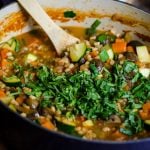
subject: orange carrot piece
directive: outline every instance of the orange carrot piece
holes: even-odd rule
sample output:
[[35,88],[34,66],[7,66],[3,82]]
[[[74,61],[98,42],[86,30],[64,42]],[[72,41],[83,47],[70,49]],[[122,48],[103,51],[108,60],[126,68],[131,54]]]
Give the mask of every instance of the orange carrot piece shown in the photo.
[[1,65],[0,63],[1,67],[2,71],[3,70],[7,68],[7,65],[8,67],[10,63],[5,59],[2,59],[1,61]]
[[5,97],[6,96],[5,92],[1,89],[0,90],[0,98]]
[[139,111],[139,113],[140,117],[144,120],[146,120],[150,119],[150,102],[148,102],[144,104],[142,108],[143,108],[143,109]]
[[123,40],[125,39],[116,39],[115,43],[112,44],[112,48],[115,54],[116,53],[122,53],[127,51],[127,47],[126,49],[127,43]]
[[0,70],[0,78],[3,76],[3,72],[4,71]]
[[19,95],[16,99],[16,100],[19,104],[20,106],[24,101],[25,100],[23,95]]
[[148,102],[144,104],[143,107],[143,111],[149,113],[150,113],[150,102]]
[[6,59],[7,57],[7,53],[10,51],[7,49],[3,49],[0,51],[1,53],[0,52],[1,55],[1,59]]
[[146,120],[150,119],[150,116],[147,114],[149,113],[147,113],[142,110],[141,111],[140,109],[139,114],[142,120]]
[[54,129],[54,125],[49,121],[48,121],[43,124],[41,125],[44,127],[50,130]]
[[130,52],[134,52],[134,50],[132,46],[127,46],[127,51]]
[[122,140],[127,138],[127,136],[119,131],[119,130],[115,131],[113,134],[113,138],[116,139],[122,139]]
[[41,124],[41,126],[50,130],[53,130],[55,127],[51,121],[49,119],[42,117],[43,118],[39,118],[39,120]]
[[96,50],[92,50],[94,51],[90,52],[90,54],[93,58],[99,55],[97,54],[100,53]]

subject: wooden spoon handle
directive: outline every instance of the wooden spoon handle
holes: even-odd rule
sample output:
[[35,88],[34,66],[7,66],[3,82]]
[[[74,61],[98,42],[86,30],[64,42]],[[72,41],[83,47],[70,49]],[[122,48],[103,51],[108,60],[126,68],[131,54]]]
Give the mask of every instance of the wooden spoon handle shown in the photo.
[[59,54],[63,53],[62,52],[66,47],[75,43],[80,40],[76,38],[66,32],[61,28],[53,22],[53,20],[49,17],[36,0],[17,0],[22,6],[33,18],[42,28],[47,34],[51,40],[56,49],[57,53]]

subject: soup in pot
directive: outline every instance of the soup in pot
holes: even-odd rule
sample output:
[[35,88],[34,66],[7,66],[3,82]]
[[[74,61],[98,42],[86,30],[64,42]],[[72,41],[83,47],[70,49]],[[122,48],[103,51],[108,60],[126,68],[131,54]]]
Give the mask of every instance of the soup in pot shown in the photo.
[[136,40],[127,40],[128,32],[118,36],[108,31],[97,31],[96,28],[100,23],[97,19],[89,29],[77,27],[64,27],[68,32],[80,38],[81,42],[66,48],[61,56],[57,55],[54,48],[43,31],[37,29],[13,38],[6,42],[0,45],[0,100],[8,106],[13,111],[18,113],[22,116],[27,118],[47,129],[65,133],[87,139],[97,139],[118,141],[144,138],[150,136],[150,59],[149,48],[146,44]]

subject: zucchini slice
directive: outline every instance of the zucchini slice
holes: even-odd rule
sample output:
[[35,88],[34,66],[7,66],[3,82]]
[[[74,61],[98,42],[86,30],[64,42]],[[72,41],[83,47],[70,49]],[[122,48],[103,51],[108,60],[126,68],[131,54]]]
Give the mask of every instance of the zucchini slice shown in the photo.
[[19,41],[15,38],[12,38],[6,42],[4,42],[4,43],[0,45],[0,47],[4,48],[18,52],[20,49],[20,45]]
[[86,49],[86,44],[82,42],[83,43],[76,44],[70,47],[69,46],[70,57],[72,61],[73,62],[77,62],[82,58],[85,53]]
[[21,82],[21,80],[16,76],[12,76],[10,77],[4,77],[3,80],[4,81],[6,85],[12,86],[16,86],[20,84]]
[[67,123],[66,121],[63,121],[58,118],[55,118],[55,122],[58,129],[59,130],[65,133],[78,136],[80,137],[80,136],[75,130],[75,124],[70,122]]
[[56,120],[56,125],[59,130],[69,134],[72,134],[75,130],[75,126],[74,126],[67,124],[64,123],[60,121]]

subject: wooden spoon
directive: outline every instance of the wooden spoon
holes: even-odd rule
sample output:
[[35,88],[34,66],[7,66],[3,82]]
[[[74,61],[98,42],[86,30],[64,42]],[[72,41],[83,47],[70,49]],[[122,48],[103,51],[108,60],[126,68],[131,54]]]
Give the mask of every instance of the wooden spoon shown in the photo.
[[57,53],[60,54],[62,53],[64,49],[70,45],[74,44],[79,41],[79,39],[75,37],[74,37],[68,33],[64,31],[64,30],[54,23],[54,22],[46,13],[42,8],[38,2],[36,1],[38,0],[17,0],[22,6],[33,18],[42,28],[46,33],[51,40],[53,44],[56,49]]

